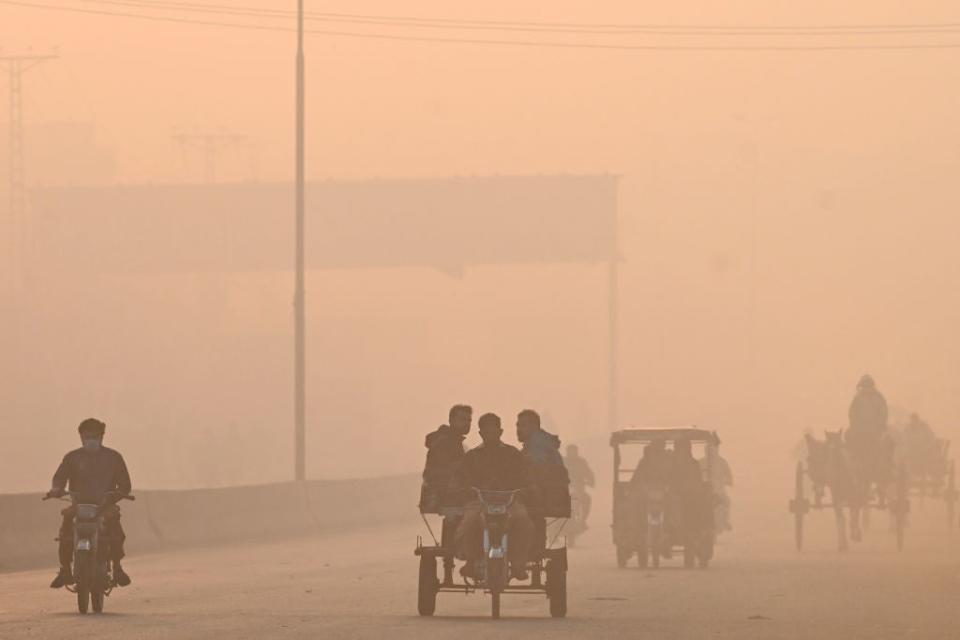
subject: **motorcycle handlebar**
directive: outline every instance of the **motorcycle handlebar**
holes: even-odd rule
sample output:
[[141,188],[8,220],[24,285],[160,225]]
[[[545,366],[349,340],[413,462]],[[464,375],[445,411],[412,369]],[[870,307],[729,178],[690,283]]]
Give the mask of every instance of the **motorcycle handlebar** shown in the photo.
[[[51,499],[61,499],[67,496],[71,496],[81,495],[77,492],[65,490],[57,493],[49,492],[41,499],[44,501]],[[122,494],[117,491],[109,491],[104,494],[104,496],[118,496],[118,500],[126,500],[135,501],[137,496],[130,494]]]

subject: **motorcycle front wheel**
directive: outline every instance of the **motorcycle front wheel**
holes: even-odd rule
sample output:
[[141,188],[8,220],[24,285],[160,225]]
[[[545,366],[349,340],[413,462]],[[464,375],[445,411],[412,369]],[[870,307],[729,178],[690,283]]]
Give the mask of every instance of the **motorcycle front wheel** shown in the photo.
[[89,610],[91,590],[94,576],[94,563],[88,554],[78,555],[75,563],[77,579],[76,589],[78,609],[80,614],[86,614]]

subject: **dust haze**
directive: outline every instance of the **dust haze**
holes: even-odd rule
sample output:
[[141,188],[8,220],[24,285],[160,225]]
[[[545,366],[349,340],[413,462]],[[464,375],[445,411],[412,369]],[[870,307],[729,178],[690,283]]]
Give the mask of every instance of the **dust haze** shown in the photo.
[[[960,40],[955,30],[910,30],[903,25],[957,23],[957,6],[949,2],[737,3],[534,2],[526,0],[457,6],[432,0],[306,3],[312,12],[596,25],[902,25],[899,29],[750,35],[513,33],[314,22],[309,29],[354,35],[307,33],[307,179],[310,184],[363,184],[375,198],[378,184],[519,177],[616,177],[616,386],[610,390],[610,266],[603,257],[541,259],[551,248],[473,232],[423,235],[406,264],[309,267],[306,280],[307,478],[330,480],[416,474],[423,468],[423,436],[445,422],[450,405],[462,402],[504,418],[506,442],[516,443],[512,419],[524,407],[540,410],[547,430],[581,447],[599,478],[582,562],[571,562],[571,590],[581,564],[609,565],[611,429],[695,425],[719,433],[734,473],[734,527],[708,578],[723,590],[722,572],[762,571],[762,562],[804,572],[803,556],[794,555],[789,501],[802,432],[846,429],[848,407],[861,375],[870,373],[890,405],[890,424],[901,427],[915,411],[944,439],[960,439],[960,262],[957,258],[960,154]],[[0,2],[0,55],[56,53],[22,74],[25,210],[16,218],[3,180],[4,291],[0,327],[0,494],[43,492],[64,453],[78,446],[77,423],[92,415],[107,422],[106,444],[123,452],[136,489],[178,490],[256,485],[292,480],[294,458],[293,207],[244,221],[246,232],[284,240],[286,266],[233,268],[229,240],[211,247],[212,264],[192,271],[178,265],[185,246],[203,247],[196,238],[131,237],[112,221],[129,211],[87,211],[89,222],[42,216],[45,194],[181,188],[218,191],[292,185],[294,170],[294,35],[286,31],[252,30],[199,22],[293,25],[292,20],[190,11],[167,2]],[[866,547],[876,563],[857,556],[843,581],[900,579],[935,603],[959,590],[956,532],[948,535],[937,497],[911,520],[913,563],[940,572],[928,580],[895,557],[880,515]],[[48,230],[69,221],[71,255],[106,261],[101,248],[136,244],[136,253],[169,254],[171,268],[75,269],[49,249]],[[411,517],[376,557],[400,568],[395,593],[415,590],[409,544],[416,532],[416,494],[396,491]],[[430,265],[431,243],[492,255],[512,246],[512,259]],[[819,551],[834,551],[830,514],[811,515]],[[502,45],[502,40],[625,46],[621,48]],[[902,637],[912,620],[907,616],[869,637]],[[354,37],[359,34],[443,37],[461,42]],[[639,583],[616,573],[609,591],[629,593]],[[858,637],[852,614],[839,623],[836,637]],[[391,248],[391,238],[370,227],[368,244]],[[702,586],[669,586],[678,593],[712,597]],[[10,175],[12,154],[3,153],[0,174]],[[15,138],[5,117],[0,140]],[[524,213],[549,222],[551,210]],[[655,628],[672,637],[667,618]],[[926,550],[950,547],[939,559]]]

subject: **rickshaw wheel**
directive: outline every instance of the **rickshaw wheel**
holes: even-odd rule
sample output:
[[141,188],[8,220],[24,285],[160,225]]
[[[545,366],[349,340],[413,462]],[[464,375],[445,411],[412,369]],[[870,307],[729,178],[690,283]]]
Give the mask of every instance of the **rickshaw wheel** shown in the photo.
[[567,608],[566,571],[562,569],[551,566],[547,568],[547,593],[549,600],[550,613],[552,617],[561,618],[566,616]]
[[418,588],[418,611],[420,616],[432,616],[435,611],[438,588],[437,571],[437,562],[435,557],[423,555],[420,558],[420,566]]

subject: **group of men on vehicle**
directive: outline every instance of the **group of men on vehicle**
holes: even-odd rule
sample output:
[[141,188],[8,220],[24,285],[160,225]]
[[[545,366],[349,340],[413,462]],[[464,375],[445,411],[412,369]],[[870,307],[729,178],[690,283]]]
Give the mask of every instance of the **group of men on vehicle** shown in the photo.
[[[478,419],[478,429],[482,444],[468,451],[464,444],[473,422],[473,407],[460,404],[450,408],[449,422],[426,436],[427,455],[423,475],[420,506],[421,512],[446,514],[443,527],[443,544],[452,544],[457,558],[467,561],[460,574],[471,578],[474,564],[482,552],[482,528],[481,505],[474,490],[519,491],[518,498],[511,502],[508,525],[510,540],[508,552],[512,578],[520,580],[527,579],[527,561],[545,537],[544,515],[562,512],[569,513],[570,505],[569,488],[570,478],[560,451],[560,439],[542,429],[540,415],[527,408],[518,414],[516,423],[517,439],[521,444],[520,449],[504,442],[501,420],[495,413],[486,413]],[[578,472],[590,469],[580,457],[575,464]],[[591,471],[586,478],[593,482]]]

